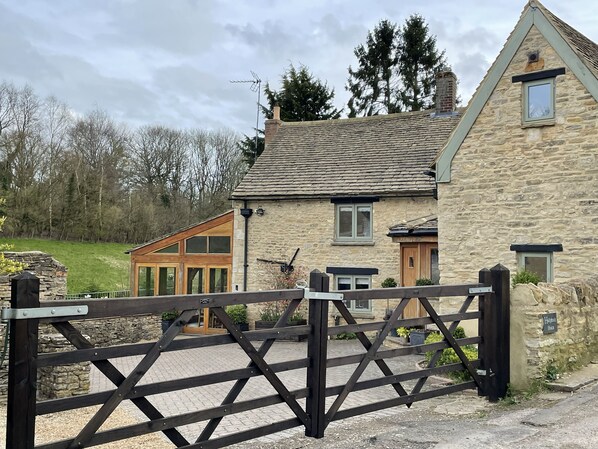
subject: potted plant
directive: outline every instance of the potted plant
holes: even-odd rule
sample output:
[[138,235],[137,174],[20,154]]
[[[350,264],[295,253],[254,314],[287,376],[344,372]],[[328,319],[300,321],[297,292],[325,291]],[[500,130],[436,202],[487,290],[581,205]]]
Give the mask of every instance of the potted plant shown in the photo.
[[[288,304],[288,301],[277,301],[275,302],[266,303],[260,310],[260,320],[255,320],[255,329],[268,329],[273,328],[282,315]],[[295,326],[308,324],[303,314],[300,310],[296,310],[292,316],[288,320],[286,326]],[[294,335],[280,338],[280,340],[301,341],[306,339],[308,335]]]
[[161,319],[161,323],[162,333],[165,333],[178,317],[179,315],[178,311],[174,309],[172,309],[163,313],[162,314]]
[[404,345],[408,345],[409,343],[409,337],[411,330],[405,327],[399,327],[396,331],[398,340],[400,344]]
[[[392,288],[397,287],[397,283],[395,279],[391,277],[387,277],[389,278],[384,279],[380,286],[383,288]],[[384,320],[388,320],[390,318],[391,314],[389,299],[387,299],[387,303],[386,312],[384,318]],[[397,337],[397,330],[393,327],[390,332],[390,336],[395,337]]]
[[226,312],[233,322],[235,324],[239,327],[241,331],[248,331],[249,329],[248,321],[247,310],[246,306],[242,304],[232,305],[226,308]]

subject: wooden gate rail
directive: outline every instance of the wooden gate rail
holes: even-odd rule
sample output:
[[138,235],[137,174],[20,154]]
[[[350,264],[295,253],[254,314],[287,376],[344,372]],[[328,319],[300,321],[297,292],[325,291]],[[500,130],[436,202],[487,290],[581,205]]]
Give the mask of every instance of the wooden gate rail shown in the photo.
[[[176,321],[156,342],[97,348],[74,326],[81,317],[59,317],[13,320],[11,327],[11,350],[9,362],[9,392],[7,430],[7,449],[66,449],[99,445],[154,432],[162,432],[177,448],[217,448],[303,425],[307,436],[322,437],[329,422],[373,411],[400,405],[410,406],[417,401],[477,387],[479,394],[495,400],[505,394],[508,375],[508,298],[509,289],[508,270],[498,265],[491,270],[481,270],[477,284],[343,291],[344,300],[328,294],[329,276],[316,271],[310,274],[310,286],[320,294],[310,296],[302,289],[261,292],[231,293],[125,299],[42,302],[43,307],[86,305],[90,310],[85,320],[159,313],[171,309],[183,310]],[[161,353],[231,343],[238,344],[251,359],[246,368],[138,385]],[[90,360],[114,385],[114,389],[75,397],[35,402],[37,367],[76,363]],[[166,417],[148,400],[148,396],[231,381],[236,381],[219,406]],[[37,446],[34,445],[35,416],[92,406],[102,405],[76,437]],[[227,305],[275,301],[286,300],[289,304],[274,329],[241,332],[224,311]],[[295,417],[230,435],[212,438],[223,417],[284,403]],[[434,324],[443,336],[443,341],[394,349],[382,349],[384,341],[392,328],[430,325]],[[174,340],[195,311],[210,307],[230,334]],[[390,316],[385,322],[358,323],[344,302],[357,299],[378,300],[397,300]],[[264,358],[277,338],[291,335],[308,335],[307,357],[270,364]],[[39,281],[28,273],[13,279],[11,290],[12,308],[39,307]],[[77,349],[64,353],[37,354],[38,322],[49,322]],[[114,429],[98,430],[123,400],[129,400],[147,416],[147,421]],[[366,352],[327,359],[328,337],[342,332],[354,332]],[[394,373],[386,361],[395,357],[422,352],[434,352],[426,369],[408,372]],[[341,408],[351,393],[391,385],[396,396],[381,401],[350,408]],[[236,401],[249,380],[259,376],[265,377],[277,393],[248,400]],[[423,390],[429,376],[467,370],[473,380],[443,387]],[[427,297],[466,297],[458,312],[438,316]],[[306,387],[290,391],[278,377],[278,373],[306,368]],[[327,369],[346,365],[356,366],[349,379],[344,385],[326,386]],[[304,298],[309,297],[309,325],[289,327],[285,324]],[[479,337],[455,339],[452,334],[462,320],[479,320]],[[419,301],[430,316],[414,319],[400,319],[404,308],[413,299]],[[135,355],[143,356],[131,372],[125,376],[109,359]],[[203,421],[207,423],[194,442],[188,441],[176,428]],[[444,348],[453,348],[460,362],[442,366],[436,364]],[[334,306],[347,324],[328,327],[329,305]],[[479,346],[479,360],[468,360],[460,347],[471,344]],[[373,379],[360,379],[371,362],[377,366],[383,376]],[[477,296],[480,310],[468,311]],[[331,406],[326,410],[326,397],[334,398]],[[373,342],[365,333],[378,333]],[[250,341],[263,341],[257,350]],[[297,402],[305,398],[305,409]],[[405,381],[416,385],[407,389]]]

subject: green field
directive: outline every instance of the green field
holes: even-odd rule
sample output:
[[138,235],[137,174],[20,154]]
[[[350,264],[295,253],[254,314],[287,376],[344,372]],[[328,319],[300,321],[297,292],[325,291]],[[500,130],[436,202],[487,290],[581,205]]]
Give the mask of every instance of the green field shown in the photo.
[[123,253],[136,245],[107,243],[93,243],[47,240],[41,239],[14,239],[0,238],[0,243],[8,243],[14,245],[14,251],[39,251],[50,254],[58,261],[68,268],[67,288],[69,293],[88,291],[88,287],[95,285],[98,290],[104,291],[123,290],[129,288],[129,275],[130,255]]

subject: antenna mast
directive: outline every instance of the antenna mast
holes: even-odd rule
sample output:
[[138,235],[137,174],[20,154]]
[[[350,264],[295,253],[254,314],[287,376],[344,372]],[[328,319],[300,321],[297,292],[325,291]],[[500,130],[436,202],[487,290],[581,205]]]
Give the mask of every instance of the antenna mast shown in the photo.
[[258,139],[259,119],[260,105],[261,83],[262,81],[259,77],[254,71],[250,71],[251,75],[253,76],[253,80],[231,80],[230,83],[247,83],[251,84],[249,89],[253,92],[257,92],[256,122],[255,131],[255,148],[254,163],[257,159],[258,154]]

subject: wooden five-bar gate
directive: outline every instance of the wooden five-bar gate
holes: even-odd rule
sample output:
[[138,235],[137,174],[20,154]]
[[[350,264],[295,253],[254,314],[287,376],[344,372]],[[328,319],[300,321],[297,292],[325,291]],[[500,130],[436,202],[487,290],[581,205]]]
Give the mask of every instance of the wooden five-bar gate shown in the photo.
[[[490,270],[480,270],[478,284],[454,285],[328,292],[328,276],[317,271],[310,273],[310,288],[289,290],[100,300],[39,301],[39,280],[26,272],[12,281],[11,309],[3,310],[3,317],[10,320],[9,386],[6,449],[65,449],[95,446],[154,432],[162,432],[175,448],[217,448],[303,425],[306,436],[320,438],[332,421],[400,405],[410,406],[415,402],[468,389],[477,389],[479,394],[495,401],[505,395],[509,378],[509,271],[498,265]],[[237,343],[252,360],[246,368],[146,384],[138,384],[162,352]],[[180,316],[158,341],[96,348],[77,327],[78,320],[97,319],[159,313],[171,309],[182,310]],[[76,363],[89,361],[115,385],[113,390],[61,399],[36,401],[37,368]],[[236,381],[219,406],[165,417],[150,400],[152,395],[231,381]],[[79,433],[61,441],[35,445],[35,416],[92,406],[101,406]],[[285,300],[290,303],[273,330],[243,331],[224,312],[227,305],[271,302]],[[223,417],[285,402],[295,417],[240,432],[213,437]],[[393,328],[435,325],[445,338],[441,342],[391,349],[382,345]],[[398,303],[386,321],[358,324],[346,305],[346,300],[377,300],[398,299]],[[176,339],[183,326],[199,310],[208,307],[215,313],[230,334]],[[307,357],[285,362],[267,363],[264,358],[276,339],[292,335],[308,335]],[[50,323],[73,345],[74,351],[37,354],[39,323]],[[147,421],[110,430],[99,430],[119,404],[128,399],[147,417]],[[328,337],[353,331],[364,349],[362,354],[328,358]],[[386,361],[391,358],[425,351],[436,351],[425,369],[399,373],[393,372]],[[393,393],[385,400],[349,408],[341,408],[350,393],[390,385]],[[262,376],[276,389],[276,394],[236,402],[250,378]],[[427,377],[467,369],[471,380],[432,389],[426,384]],[[431,304],[428,297],[454,297],[463,299],[459,311],[440,316]],[[342,385],[326,386],[327,369],[344,365],[357,365],[348,381]],[[278,373],[306,368],[305,388],[288,390]],[[455,339],[452,333],[463,320],[478,320],[479,337]],[[287,327],[288,320],[303,300],[309,301],[308,325]],[[401,315],[408,301],[419,300],[429,317],[404,320]],[[129,374],[122,373],[110,360],[135,355],[144,357]],[[201,421],[206,423],[199,435],[189,440],[176,428]],[[443,349],[452,347],[461,361],[452,365],[436,366]],[[478,345],[479,360],[467,360],[461,345]],[[377,378],[359,379],[372,361],[383,375]],[[334,307],[347,324],[329,327],[328,322]],[[257,349],[251,341],[263,341]],[[365,335],[378,335],[373,341]],[[472,304],[480,305],[474,310],[469,310]]]

